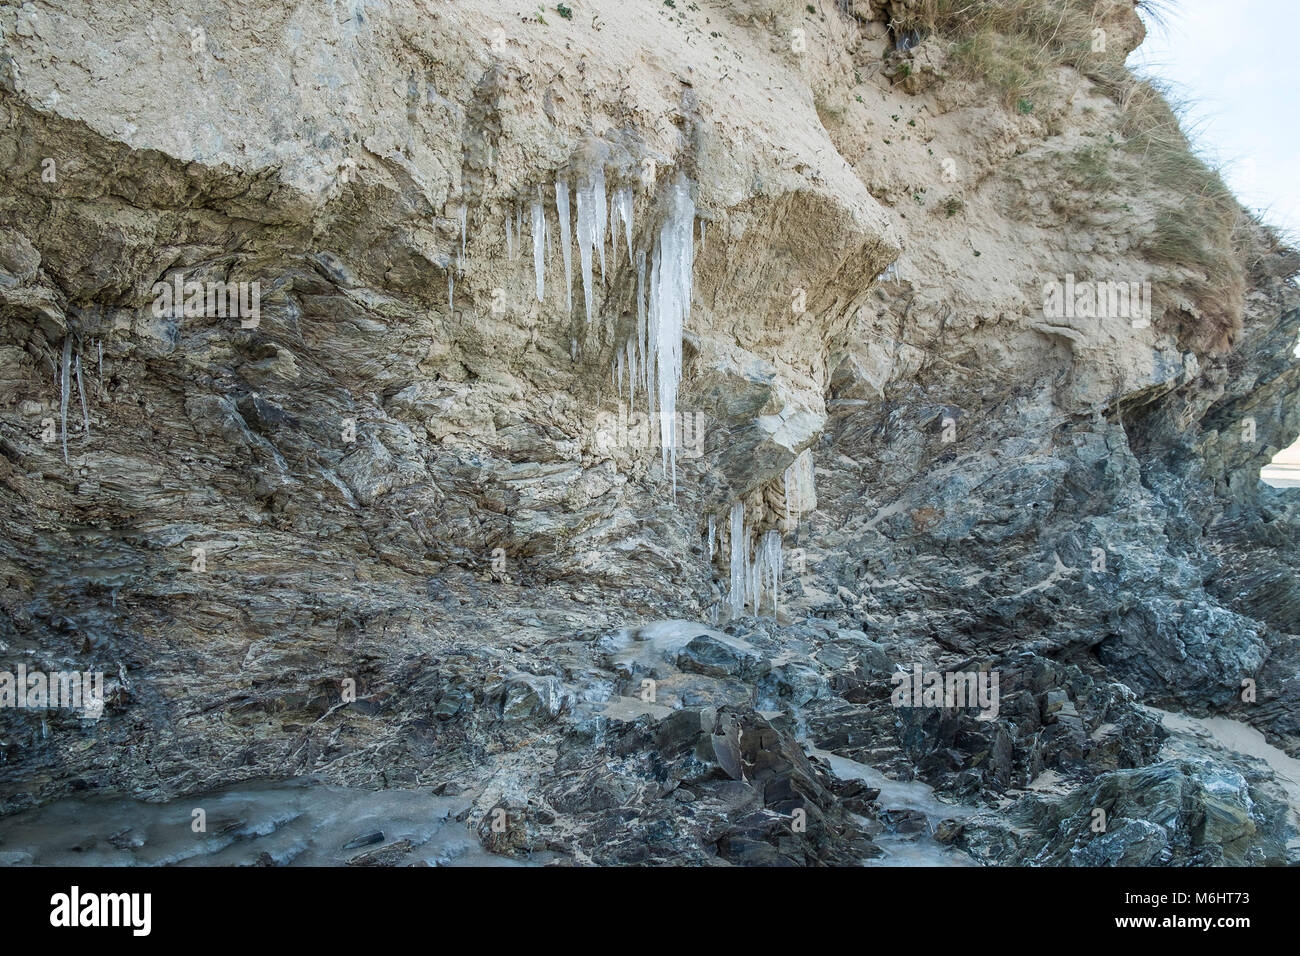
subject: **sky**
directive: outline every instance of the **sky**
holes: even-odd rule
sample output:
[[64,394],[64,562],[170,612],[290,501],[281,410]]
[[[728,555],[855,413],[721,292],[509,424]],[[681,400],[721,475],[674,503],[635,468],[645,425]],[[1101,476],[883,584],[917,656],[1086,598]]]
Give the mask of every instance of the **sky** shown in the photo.
[[[1221,168],[1222,176],[1244,205],[1260,212],[1265,221],[1279,228],[1292,243],[1300,243],[1300,54],[1295,45],[1300,36],[1300,0],[1163,0],[1159,24],[1144,14],[1149,35],[1128,60],[1130,67],[1172,85],[1173,96],[1186,102],[1183,127],[1202,156]],[[1279,454],[1261,476],[1271,484],[1300,486],[1300,445],[1299,441]]]
[[1282,229],[1294,242],[1300,242],[1300,54],[1300,0],[1162,0],[1159,24],[1143,13],[1149,32],[1143,44],[1129,56],[1130,67],[1171,84],[1174,97],[1188,102],[1183,125],[1200,153],[1221,169],[1225,180],[1246,207],[1261,211],[1265,221]]

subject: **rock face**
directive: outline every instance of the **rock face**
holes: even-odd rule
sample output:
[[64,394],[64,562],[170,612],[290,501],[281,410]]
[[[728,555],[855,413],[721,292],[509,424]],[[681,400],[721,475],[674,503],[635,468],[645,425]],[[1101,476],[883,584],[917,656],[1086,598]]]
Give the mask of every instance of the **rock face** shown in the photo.
[[[944,29],[912,31],[913,4],[708,0],[664,5],[595,0],[552,9],[477,0],[283,5],[64,1],[0,8],[0,504],[0,670],[103,672],[103,714],[0,706],[0,811],[12,814],[94,790],[165,802],[248,781],[315,775],[332,786],[461,795],[457,818],[490,853],[549,862],[803,865],[903,861],[1116,865],[1297,862],[1297,805],[1262,761],[1197,739],[1173,746],[1151,706],[1249,723],[1281,754],[1300,757],[1300,515],[1295,492],[1259,484],[1258,470],[1300,433],[1299,257],[1243,215],[1226,266],[1199,246],[1178,258],[1177,213],[1195,201],[1178,175],[1152,180],[1130,153],[1134,119],[1110,79],[1143,31],[1130,3],[1096,3],[1112,42],[1095,65],[1056,64],[1034,94],[1006,105],[990,80],[965,71]],[[972,700],[898,703],[899,674],[997,677],[995,707]],[[677,419],[662,430],[642,415],[672,369],[680,349]],[[680,336],[656,324],[655,288],[690,302]],[[414,838],[358,851],[371,864],[410,862]],[[655,284],[686,269],[690,289]],[[675,467],[659,436],[676,433]]]

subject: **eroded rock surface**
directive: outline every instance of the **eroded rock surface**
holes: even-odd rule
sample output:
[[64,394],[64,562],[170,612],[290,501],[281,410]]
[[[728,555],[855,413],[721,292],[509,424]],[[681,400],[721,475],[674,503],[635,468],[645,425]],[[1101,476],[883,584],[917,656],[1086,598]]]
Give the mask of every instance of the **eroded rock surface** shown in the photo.
[[[1127,135],[1125,107],[1088,72],[1063,66],[1031,108],[1010,108],[951,63],[941,35],[903,42],[908,4],[712,0],[664,5],[592,0],[560,13],[481,0],[293,5],[60,1],[0,7],[0,469],[0,661],[6,669],[103,671],[104,715],[0,708],[0,810],[11,813],[103,793],[190,803],[234,784],[312,775],[335,787],[431,792],[473,851],[433,828],[344,849],[330,829],[329,859],[359,863],[478,861],[478,851],[547,863],[841,864],[907,862],[1145,865],[1296,862],[1296,804],[1271,764],[1189,737],[1175,754],[1155,707],[1246,722],[1292,758],[1300,754],[1300,517],[1294,492],[1260,485],[1258,470],[1300,433],[1298,258],[1253,222],[1241,229],[1241,306],[1211,317],[1203,271],[1153,258],[1149,235],[1178,188],[1099,174],[1090,164]],[[677,185],[690,189],[693,277],[676,408],[705,424],[678,440],[675,484],[624,356],[646,327],[638,309]],[[777,532],[783,557],[778,596],[733,614],[729,515],[741,501],[746,536]],[[1066,277],[1151,284],[1151,316],[1045,316],[1043,286]],[[998,708],[895,706],[894,673],[998,673]],[[258,282],[258,318],[158,312],[155,284]],[[596,174],[631,198],[632,220],[604,219],[607,244],[579,254],[580,190]],[[1103,2],[1115,65],[1143,34],[1129,4]],[[798,507],[785,472],[810,450],[816,494]],[[568,289],[555,183],[574,189]],[[160,850],[119,849],[134,859],[191,859],[169,836],[152,835]],[[269,862],[291,862],[306,844],[292,826]],[[250,842],[215,862],[261,860]]]

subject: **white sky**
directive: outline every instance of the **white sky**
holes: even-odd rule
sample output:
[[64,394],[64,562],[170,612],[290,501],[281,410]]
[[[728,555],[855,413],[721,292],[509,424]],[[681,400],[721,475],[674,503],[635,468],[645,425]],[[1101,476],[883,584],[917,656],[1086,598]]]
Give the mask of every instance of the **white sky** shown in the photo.
[[[1171,94],[1187,103],[1183,126],[1202,155],[1221,168],[1225,180],[1245,206],[1261,212],[1265,221],[1279,228],[1293,244],[1300,243],[1300,53],[1300,0],[1165,0],[1161,25],[1145,16],[1149,35],[1128,61],[1132,67],[1172,85]],[[1300,485],[1300,440],[1280,453],[1261,476],[1271,484]]]
[[1172,84],[1174,97],[1188,100],[1183,126],[1204,156],[1222,167],[1224,178],[1245,206],[1262,211],[1265,221],[1282,229],[1294,242],[1300,241],[1300,57],[1300,0],[1165,0],[1162,26],[1147,20],[1148,38],[1130,57],[1128,64],[1141,72]]
[[[1127,59],[1132,68],[1170,84],[1175,99],[1187,100],[1182,125],[1204,158],[1221,167],[1224,179],[1246,207],[1255,209],[1293,243],[1300,243],[1300,118],[1300,0],[1164,0],[1160,24],[1147,17],[1147,38]],[[1271,484],[1300,484],[1300,446],[1300,441],[1281,452],[1261,476]]]

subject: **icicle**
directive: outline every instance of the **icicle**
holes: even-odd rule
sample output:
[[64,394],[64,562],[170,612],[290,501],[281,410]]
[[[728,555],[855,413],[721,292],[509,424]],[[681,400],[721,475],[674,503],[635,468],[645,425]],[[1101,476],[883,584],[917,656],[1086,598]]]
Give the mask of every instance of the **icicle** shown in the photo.
[[649,266],[647,294],[647,352],[655,366],[647,386],[648,411],[652,416],[655,412],[657,399],[656,385],[661,357],[658,351],[658,330],[656,306],[656,289],[658,288],[661,257],[659,246],[656,245]]
[[636,361],[633,341],[630,336],[625,342],[624,351],[624,366],[627,370],[629,399],[633,404],[632,411],[634,411],[634,400],[636,376]]
[[69,462],[67,446],[67,415],[70,383],[69,376],[71,357],[71,335],[65,335],[62,353],[60,375],[60,411],[62,435],[62,445],[65,464]]
[[572,312],[572,274],[569,188],[568,183],[557,179],[556,186],[556,192],[557,212],[559,220],[559,237],[565,270],[565,277],[566,303],[570,316]]
[[592,201],[595,224],[594,242],[598,250],[601,270],[602,286],[605,282],[607,270],[605,248],[608,218],[606,185],[603,167],[598,166],[594,172],[592,186]]
[[522,235],[523,223],[522,202],[516,202],[515,207],[515,233],[517,240],[516,253],[518,254],[522,245]]
[[447,272],[448,284],[448,292],[449,312],[454,311],[454,276],[452,271],[449,268]]
[[[771,593],[773,615],[775,616],[778,609],[780,578],[782,572],[783,558],[780,532],[776,530],[769,530],[764,534],[762,544],[762,564],[767,576],[766,584]],[[756,604],[756,614],[758,609]]]
[[624,354],[621,349],[617,354],[616,363],[616,375],[618,392],[621,397],[622,394],[622,385],[624,369]]
[[[611,257],[617,266],[618,227],[617,226],[616,218],[618,211],[618,193],[616,191],[610,206],[610,229]],[[602,279],[604,278],[603,267],[602,263]]]
[[682,373],[682,334],[690,313],[693,272],[694,205],[684,178],[680,176],[670,190],[668,215],[659,231],[652,269],[649,308],[650,352],[655,358],[658,408],[661,438],[661,457],[665,471],[671,470],[673,490],[675,496],[676,422],[676,399]]
[[639,383],[649,397],[650,377],[653,366],[650,353],[648,349],[645,284],[646,272],[646,252],[642,250],[637,253],[637,340],[641,363],[642,378]]
[[467,226],[467,205],[461,204],[459,211],[460,233],[460,251],[462,260],[465,256],[466,252]]
[[505,222],[505,227],[507,254],[508,259],[514,259],[514,240],[512,219],[508,212]]
[[102,340],[97,340],[98,356],[98,388],[99,398],[102,403],[103,397],[103,359]]
[[705,252],[706,243],[705,239],[706,235],[706,220],[701,219],[699,224],[700,226],[700,242],[701,252]]
[[[745,553],[745,568],[747,600],[755,615],[759,614],[759,580],[761,557],[761,549],[757,556],[752,555],[747,547]],[[748,544],[748,528],[746,534],[746,541]]]
[[744,506],[742,501],[735,501],[731,508],[729,529],[730,539],[730,582],[729,601],[733,617],[739,617],[743,614],[745,594],[745,559],[747,552],[744,524]]
[[816,503],[814,465],[811,449],[804,449],[784,472],[785,517],[788,529],[793,529],[796,520],[805,512],[813,509]]
[[593,245],[599,242],[599,232],[595,215],[595,196],[596,188],[593,182],[580,183],[577,192],[577,235],[581,264],[581,275],[587,323],[593,319],[592,299],[593,267],[592,257]]
[[[763,610],[765,595],[770,594],[771,612],[775,616],[779,608],[780,581],[783,570],[783,558],[781,533],[774,529],[764,532],[753,548],[750,547],[751,531],[745,524],[743,502],[738,501],[732,504],[730,516],[730,586],[728,598],[733,618],[742,615],[747,605],[756,616]],[[715,527],[714,519],[710,517],[708,534],[711,561],[715,553],[714,536]]]
[[[633,266],[633,215],[634,197],[633,190],[629,187],[623,187],[615,191],[614,198],[614,208],[623,223],[629,258],[629,266]],[[617,234],[616,226],[612,231]]]
[[75,374],[79,396],[83,413],[83,424],[84,428],[83,437],[83,441],[88,441],[90,436],[90,428],[87,405],[81,371],[81,363],[79,352],[75,360]]
[[707,528],[708,538],[709,558],[711,562],[716,554],[716,517],[711,514],[708,518],[708,530]]
[[536,293],[538,301],[542,303],[544,296],[545,264],[544,254],[547,235],[544,205],[540,199],[533,201],[531,209],[533,252],[535,275]]

